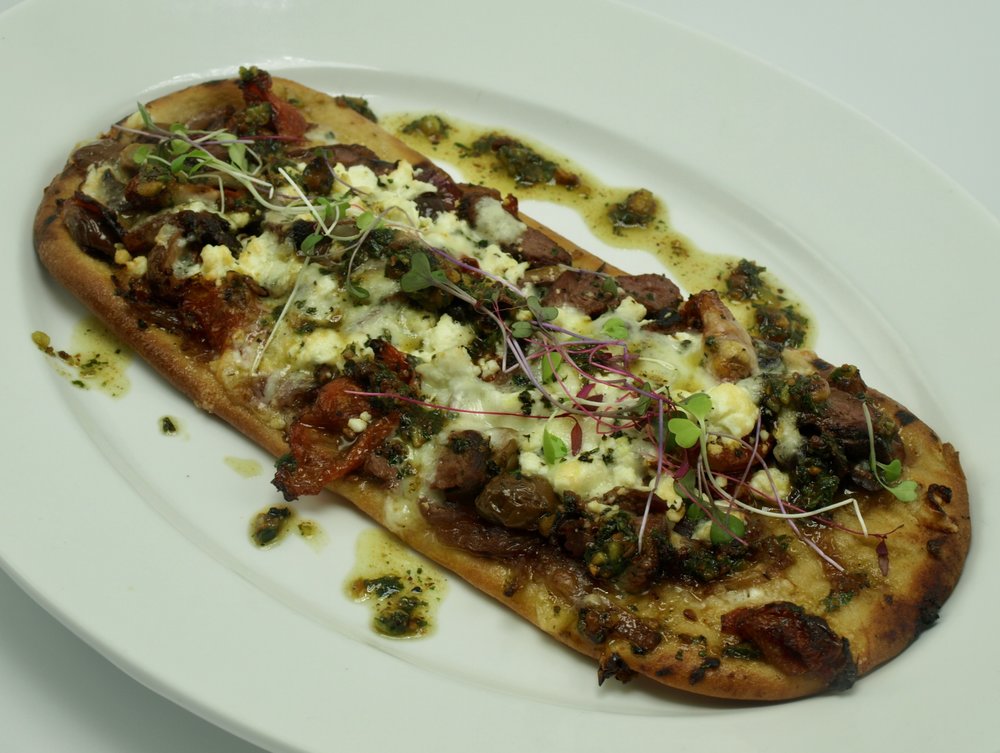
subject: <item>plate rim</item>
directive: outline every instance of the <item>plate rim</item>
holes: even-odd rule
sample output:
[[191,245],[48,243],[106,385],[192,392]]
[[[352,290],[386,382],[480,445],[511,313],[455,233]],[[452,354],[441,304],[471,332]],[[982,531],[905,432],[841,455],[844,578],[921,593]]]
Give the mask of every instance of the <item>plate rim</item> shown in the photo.
[[[52,613],[70,623],[70,627],[126,671],[162,694],[172,699],[241,736],[261,744],[265,744],[276,750],[288,750],[299,749],[294,747],[282,747],[288,744],[288,736],[272,739],[265,736],[254,738],[262,733],[257,729],[247,729],[238,716],[228,715],[194,695],[176,693],[176,688],[163,680],[161,675],[145,671],[142,661],[119,651],[117,646],[108,645],[100,640],[97,629],[87,625],[84,620],[74,619],[63,610],[58,600],[51,598],[53,589],[49,586],[39,586],[37,582],[24,567],[18,568],[14,562],[16,555],[11,556],[11,550],[0,543],[0,558],[5,569],[12,574],[19,583]],[[901,142],[890,137],[907,155],[907,159],[922,161],[919,171],[937,170]],[[40,13],[46,7],[64,3],[45,3],[40,0],[36,0],[14,8],[27,7],[29,11],[18,11],[25,14]],[[990,235],[995,239],[1000,237],[1000,231],[994,218],[986,212],[983,232]],[[960,198],[964,208],[964,213],[973,216],[978,210],[970,212],[970,203],[984,212],[983,207],[966,194]],[[239,590],[236,582],[227,577],[218,584],[223,590],[231,588]],[[586,6],[587,12],[592,12],[596,9],[613,7],[603,3],[589,2]],[[944,178],[945,186],[936,190],[953,189],[943,174],[938,171],[936,182]],[[0,26],[8,22],[10,11],[0,17]],[[25,343],[18,341],[12,345],[26,351]],[[296,3],[296,6],[310,7],[317,4],[308,2]],[[669,34],[686,34],[677,27]],[[39,441],[44,440],[44,432],[33,436]],[[117,3],[109,3],[103,7],[112,8],[121,5]],[[875,675],[864,683],[867,684],[879,676]],[[983,566],[983,560],[978,557],[978,565]],[[180,551],[186,550],[186,545],[180,545]],[[854,112],[851,117],[864,117]],[[806,705],[816,705],[812,702],[802,702]],[[865,119],[866,127],[873,125]],[[960,586],[960,592],[969,590]],[[615,6],[616,12],[621,11],[620,7]],[[968,575],[963,580],[963,584],[969,579]],[[742,59],[746,59],[740,53],[736,53]],[[66,489],[65,493],[70,493],[71,489]],[[301,747],[306,750],[312,748]]]

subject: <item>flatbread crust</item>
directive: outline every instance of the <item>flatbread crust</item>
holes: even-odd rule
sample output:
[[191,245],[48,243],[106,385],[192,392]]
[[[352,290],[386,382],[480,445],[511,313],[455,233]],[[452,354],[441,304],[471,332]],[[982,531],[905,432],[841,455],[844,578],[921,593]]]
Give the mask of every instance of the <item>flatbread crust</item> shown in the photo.
[[[411,518],[404,527],[387,514],[385,487],[357,476],[336,482],[330,487],[423,554],[452,571],[565,644],[600,661],[603,676],[627,677],[634,671],[670,686],[720,698],[755,700],[790,699],[844,686],[894,657],[931,624],[958,581],[971,538],[967,489],[956,450],[903,406],[870,389],[867,399],[897,420],[906,450],[907,477],[919,483],[919,499],[903,504],[886,494],[865,506],[868,530],[890,532],[888,573],[877,550],[880,539],[811,528],[807,533],[854,570],[867,573],[868,583],[844,603],[830,607],[832,570],[799,539],[789,545],[795,564],[775,574],[758,565],[696,590],[678,588],[656,595],[664,638],[655,648],[637,653],[624,637],[597,643],[578,630],[579,601],[532,578],[524,564],[485,558],[442,543],[428,524]],[[35,250],[50,274],[84,303],[116,335],[204,410],[220,417],[277,457],[289,451],[283,431],[262,421],[258,413],[238,403],[217,379],[203,357],[184,348],[179,337],[139,322],[126,301],[117,294],[106,263],[80,250],[61,221],[65,201],[72,197],[86,177],[86,168],[71,160],[45,191],[34,224]],[[744,605],[791,604],[821,618],[846,649],[850,658],[835,676],[773,663],[727,651],[733,642],[723,631],[723,616]],[[422,161],[420,155],[365,118],[322,93],[276,77],[273,90],[282,99],[295,101],[308,122],[335,131],[340,142],[365,144],[385,160]],[[156,122],[185,122],[226,105],[239,106],[243,96],[232,81],[213,81],[168,95],[147,106]],[[609,269],[603,262],[547,229],[543,230],[572,253],[576,267]],[[844,526],[856,527],[857,521],[847,508],[832,517]],[[803,352],[798,357],[819,363],[813,354]],[[121,138],[120,132],[110,132],[106,138]]]

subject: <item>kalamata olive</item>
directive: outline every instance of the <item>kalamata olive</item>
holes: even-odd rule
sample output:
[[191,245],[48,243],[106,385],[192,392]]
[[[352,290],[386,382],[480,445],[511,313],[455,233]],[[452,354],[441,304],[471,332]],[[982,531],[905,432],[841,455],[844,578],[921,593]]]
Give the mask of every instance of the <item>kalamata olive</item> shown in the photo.
[[86,197],[77,196],[67,201],[64,212],[64,223],[71,237],[80,247],[99,254],[110,259],[114,258],[116,243],[120,241],[120,234],[111,214],[99,203]]
[[554,512],[558,505],[558,498],[548,481],[540,477],[526,477],[507,473],[497,476],[490,480],[475,501],[475,506],[480,515],[488,521],[510,528],[531,530],[537,527],[539,519]]

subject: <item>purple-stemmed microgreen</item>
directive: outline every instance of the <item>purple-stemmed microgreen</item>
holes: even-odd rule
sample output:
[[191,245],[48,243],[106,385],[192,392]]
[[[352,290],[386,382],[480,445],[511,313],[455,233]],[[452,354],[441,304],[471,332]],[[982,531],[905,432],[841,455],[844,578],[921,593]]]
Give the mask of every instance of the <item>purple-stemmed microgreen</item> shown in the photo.
[[[274,186],[268,181],[258,176],[264,163],[251,147],[252,139],[238,137],[222,129],[210,131],[190,130],[177,122],[167,129],[155,124],[146,108],[140,104],[139,112],[145,128],[137,129],[119,125],[118,130],[154,140],[160,145],[163,154],[158,153],[150,143],[138,143],[131,155],[136,164],[151,162],[160,163],[173,175],[192,180],[208,178],[220,181],[220,213],[225,211],[224,202],[223,177],[228,177],[243,185],[262,205],[270,204],[259,193],[258,188],[267,189],[269,199],[274,195]],[[211,147],[224,147],[229,161],[221,159],[207,149]]]
[[[464,409],[391,393],[357,392],[365,396],[391,398],[436,410],[546,420],[541,451],[548,466],[581,453],[584,421],[600,436],[633,430],[646,436],[653,450],[649,493],[639,529],[640,552],[654,496],[665,475],[672,475],[675,493],[686,503],[686,516],[711,519],[710,540],[714,545],[743,540],[747,524],[737,511],[784,519],[794,532],[833,567],[843,569],[798,528],[795,521],[807,518],[847,530],[824,517],[835,510],[852,504],[860,526],[859,534],[879,537],[877,553],[883,573],[888,570],[887,534],[869,533],[857,501],[850,497],[816,510],[802,510],[783,499],[760,451],[760,420],[752,443],[708,430],[707,420],[712,401],[706,393],[696,393],[676,402],[665,387],[656,387],[633,370],[637,362],[650,361],[670,370],[675,366],[630,352],[631,327],[622,317],[608,317],[600,326],[604,338],[583,336],[556,323],[559,311],[513,283],[426,242],[415,220],[397,206],[380,212],[368,204],[365,194],[335,175],[341,195],[310,197],[283,166],[276,170],[290,188],[291,196],[261,176],[265,164],[252,147],[255,139],[237,137],[223,130],[202,132],[175,125],[168,129],[155,124],[146,108],[138,107],[144,129],[119,128],[158,142],[159,148],[141,142],[132,153],[137,163],[153,161],[180,178],[218,180],[221,212],[225,212],[225,181],[236,181],[261,207],[289,218],[308,212],[317,226],[298,246],[304,262],[282,310],[250,368],[254,375],[297,294],[302,278],[320,243],[329,238],[339,257],[349,254],[345,287],[355,301],[368,300],[369,292],[353,281],[353,264],[357,253],[373,229],[388,227],[409,233],[418,239],[425,251],[412,254],[409,271],[400,279],[400,288],[409,294],[432,286],[443,290],[487,317],[500,329],[502,369],[521,371],[552,411],[547,415]],[[869,434],[871,470],[880,484],[902,501],[916,499],[916,483],[900,480],[902,469],[898,459],[886,464],[877,462],[871,416],[863,405]],[[750,458],[741,474],[730,476],[712,471],[707,444],[720,440],[735,441],[750,449]],[[432,268],[429,254],[463,274],[488,280],[507,292],[508,298],[501,307],[498,294],[481,301],[443,268]],[[771,493],[754,488],[752,505],[730,490],[750,488],[746,481],[754,467],[764,471]],[[555,418],[571,418],[570,443],[548,428]],[[614,278],[597,272],[609,294],[618,290]],[[397,209],[404,218],[393,222],[387,215]],[[343,226],[352,213],[354,228]]]

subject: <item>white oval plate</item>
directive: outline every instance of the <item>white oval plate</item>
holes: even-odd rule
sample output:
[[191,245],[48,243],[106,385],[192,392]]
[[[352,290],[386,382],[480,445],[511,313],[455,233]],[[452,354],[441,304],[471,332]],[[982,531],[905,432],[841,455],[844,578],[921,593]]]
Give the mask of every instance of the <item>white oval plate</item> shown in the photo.
[[[265,552],[248,545],[245,526],[256,511],[277,499],[264,474],[247,480],[226,467],[224,457],[269,460],[234,432],[198,412],[140,363],[130,366],[131,392],[120,401],[74,388],[31,343],[30,332],[44,330],[63,348],[83,311],[45,277],[31,253],[30,222],[40,192],[75,142],[95,134],[146,98],[253,63],[328,91],[367,95],[377,111],[436,110],[527,134],[564,152],[611,184],[650,187],[668,203],[675,226],[704,248],[758,259],[809,302],[820,323],[819,351],[830,360],[858,363],[868,382],[906,402],[960,448],[970,479],[979,541],[995,528],[994,513],[982,505],[993,418],[978,399],[989,388],[975,322],[997,272],[1000,230],[993,219],[894,139],[813,91],[735,52],[626,9],[597,1],[553,5],[511,0],[484,16],[441,0],[344,5],[312,0],[244,4],[222,0],[149,5],[118,0],[90,4],[39,0],[17,7],[0,19],[0,62],[6,104],[5,174],[0,205],[14,266],[1,283],[9,317],[1,338],[11,369],[3,395],[7,452],[0,560],[22,586],[61,620],[138,680],[228,730],[278,752],[414,745],[444,751],[668,746],[673,751],[717,749],[732,743],[747,751],[931,748],[981,749],[996,677],[969,667],[996,667],[997,650],[988,629],[999,615],[989,580],[1000,555],[977,546],[940,627],[847,693],[780,705],[734,705],[707,701],[639,683],[596,687],[594,668],[452,578],[436,635],[424,641],[394,642],[375,638],[366,627],[367,613],[342,594],[358,534],[370,524],[327,497],[300,503],[299,512],[319,521],[330,540],[318,550],[295,538]],[[580,222],[555,208],[525,202],[531,212],[600,253]],[[185,436],[166,438],[157,429],[160,416],[179,416]],[[931,713],[917,712],[928,682],[939,688]],[[639,254],[616,254],[617,263],[637,270],[650,266]],[[963,294],[946,294],[941,281],[953,276]]]

